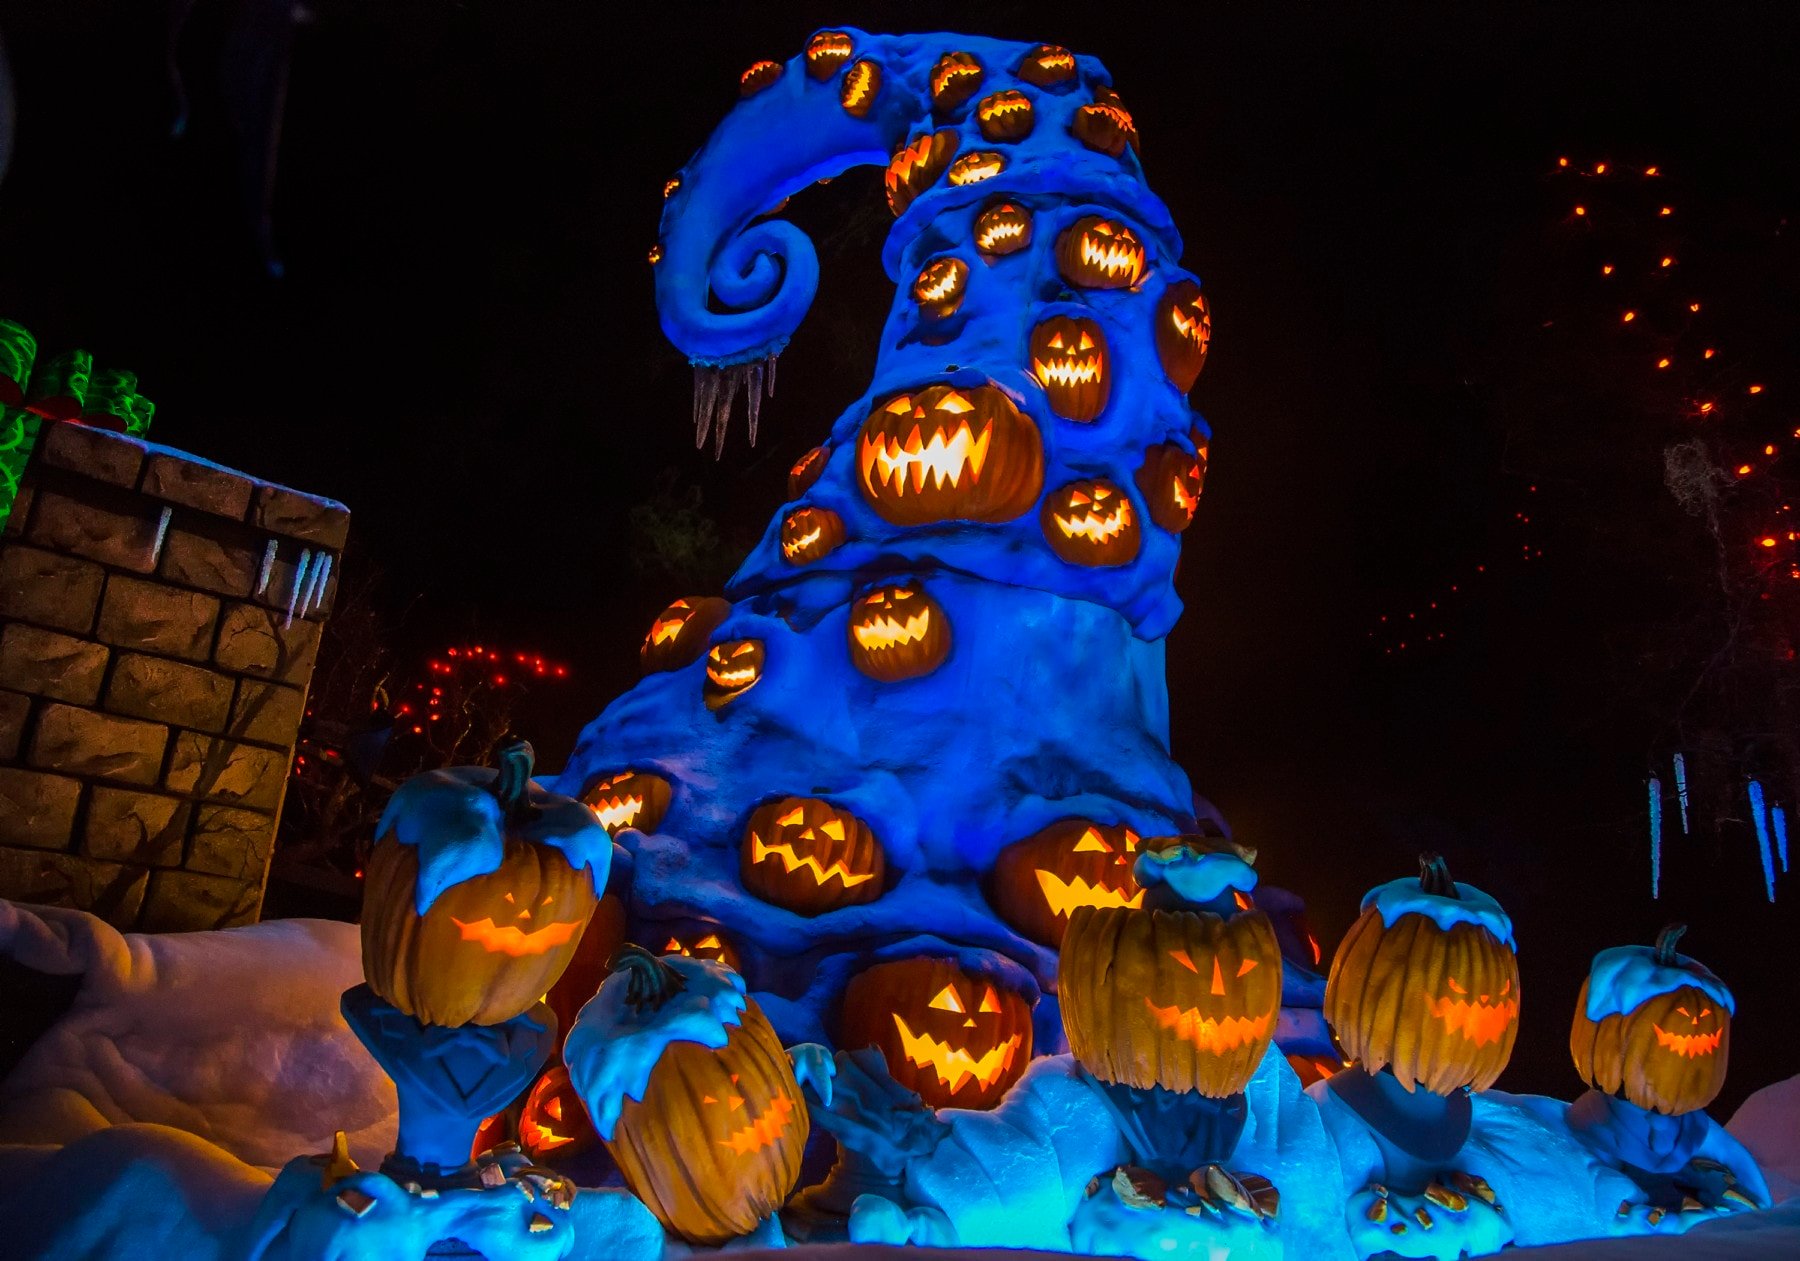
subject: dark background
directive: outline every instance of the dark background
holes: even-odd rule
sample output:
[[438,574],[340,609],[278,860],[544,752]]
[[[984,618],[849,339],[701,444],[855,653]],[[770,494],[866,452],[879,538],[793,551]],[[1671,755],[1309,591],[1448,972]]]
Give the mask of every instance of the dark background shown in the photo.
[[[1662,901],[1650,901],[1642,789],[1656,741],[1635,707],[1615,707],[1615,645],[1643,604],[1590,540],[1632,524],[1597,520],[1591,486],[1539,474],[1514,448],[1521,413],[1565,390],[1533,361],[1567,240],[1556,155],[1659,163],[1681,190],[1776,234],[1795,202],[1800,106],[1791,73],[1799,19],[1790,7],[1651,4],[1307,7],[1277,4],[590,4],[569,0],[319,0],[295,46],[274,206],[285,280],[260,274],[234,186],[232,137],[210,84],[234,7],[202,1],[179,49],[196,96],[188,136],[170,141],[164,16],[151,5],[63,0],[10,4],[0,21],[18,80],[20,131],[14,167],[0,190],[0,312],[30,326],[47,349],[81,345],[138,373],[158,408],[153,438],[351,505],[355,546],[414,649],[481,635],[568,661],[572,682],[543,698],[533,741],[555,767],[581,725],[634,680],[636,647],[652,614],[701,579],[716,586],[783,496],[783,473],[866,382],[891,289],[875,257],[888,221],[871,172],[797,198],[791,215],[820,239],[821,301],[789,349],[754,453],[738,433],[720,466],[691,450],[688,367],[659,337],[645,252],[656,235],[660,187],[735,100],[736,74],[754,59],[791,57],[818,26],[967,31],[1060,43],[1103,58],[1137,118],[1149,180],[1169,204],[1215,309],[1215,346],[1193,400],[1216,427],[1212,474],[1178,579],[1189,612],[1168,642],[1175,756],[1261,855],[1266,878],[1304,895],[1328,951],[1371,884],[1407,873],[1425,846],[1503,901],[1518,923],[1527,1002],[1520,1048],[1502,1086],[1571,1095],[1567,1018],[1590,954],[1685,918],[1689,945],[1740,994],[1734,1073],[1715,1112],[1797,1069],[1794,884],[1766,903],[1752,840],[1740,821],[1669,844]],[[679,503],[695,487],[719,543],[686,565],[645,566],[631,510]],[[1596,465],[1596,475],[1659,492],[1655,448]],[[1398,651],[1377,618],[1412,610],[1445,636]],[[1791,343],[1763,348],[1771,364],[1793,359]]]

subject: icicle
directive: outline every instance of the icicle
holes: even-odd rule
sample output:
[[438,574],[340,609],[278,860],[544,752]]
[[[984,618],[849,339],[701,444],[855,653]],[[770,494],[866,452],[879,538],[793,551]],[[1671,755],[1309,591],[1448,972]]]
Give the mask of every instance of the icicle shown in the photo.
[[296,565],[287,600],[284,628],[290,627],[294,617],[297,601],[301,587],[305,583],[312,559],[312,552],[308,549],[302,549]]
[[308,584],[306,592],[300,603],[300,616],[305,617],[322,605],[327,582],[330,574],[332,559],[331,554],[321,551],[319,555]]
[[1652,776],[1647,783],[1648,799],[1652,893],[1653,899],[1660,898],[1660,880],[1662,833],[1662,787],[1658,778]]
[[1689,813],[1689,794],[1684,756],[1680,753],[1676,753],[1673,758],[1674,775],[1679,804],[1682,830],[1684,835],[1690,834]]
[[713,423],[714,460],[722,459],[732,405],[740,382],[741,366],[734,365],[722,370],[720,377],[720,386],[716,399]]
[[695,429],[696,449],[704,449],[710,434],[715,458],[722,458],[731,411],[740,389],[746,394],[749,438],[752,446],[757,442],[763,398],[773,396],[777,356],[771,354],[763,361],[717,367],[694,364],[693,422]]
[[259,597],[263,596],[267,590],[271,580],[273,568],[276,558],[278,543],[277,539],[270,539],[266,545],[255,593]]
[[764,375],[764,364],[756,363],[749,366],[747,393],[747,410],[748,432],[750,444],[753,448],[757,442],[759,414],[763,397]]
[[1772,823],[1780,871],[1785,875],[1789,870],[1787,820],[1784,808],[1776,805],[1771,812]]
[[695,376],[694,417],[696,449],[703,449],[712,424],[715,400],[721,385],[720,372],[704,365],[695,364]]
[[158,563],[160,556],[172,518],[172,508],[165,505],[162,509],[153,546],[151,561],[153,567]]
[[1758,781],[1750,780],[1748,787],[1748,795],[1759,846],[1759,852],[1768,900],[1774,903],[1774,868],[1763,789]]
[[766,364],[765,384],[767,396],[772,398],[775,392],[776,370],[778,354],[772,353],[767,357]]

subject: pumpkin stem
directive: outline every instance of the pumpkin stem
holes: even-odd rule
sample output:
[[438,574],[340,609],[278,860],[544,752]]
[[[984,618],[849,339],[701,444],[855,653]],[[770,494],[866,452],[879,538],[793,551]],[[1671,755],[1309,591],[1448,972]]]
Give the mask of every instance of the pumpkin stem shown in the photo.
[[639,945],[626,942],[615,954],[609,966],[611,972],[625,971],[627,975],[626,1001],[635,1011],[656,1010],[686,987],[686,980],[678,971],[658,957]]
[[1655,961],[1659,966],[1670,967],[1677,966],[1679,958],[1676,949],[1677,944],[1687,930],[1687,925],[1680,923],[1671,923],[1661,930],[1655,942]]
[[534,750],[528,741],[514,738],[502,745],[497,752],[497,775],[491,787],[504,815],[509,819],[517,819],[528,810],[528,793],[535,760]]
[[1439,854],[1426,852],[1419,855],[1420,871],[1420,884],[1425,893],[1460,901],[1460,895],[1449,873],[1446,860]]

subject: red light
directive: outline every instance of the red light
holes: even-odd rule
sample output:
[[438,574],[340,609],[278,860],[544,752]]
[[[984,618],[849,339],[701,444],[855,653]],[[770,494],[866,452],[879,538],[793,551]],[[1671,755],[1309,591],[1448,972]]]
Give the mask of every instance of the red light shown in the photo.
[[504,686],[506,683],[506,676],[502,675],[496,675],[494,681],[497,686]]
[[1761,384],[1753,384],[1748,387],[1747,392],[1752,395],[1760,394],[1764,388]]
[[1603,275],[1610,275],[1614,270],[1613,264],[1604,264],[1601,269]]
[[1704,402],[1699,405],[1698,412],[1703,415],[1709,414],[1714,410],[1715,404],[1711,402]]
[[447,649],[447,655],[453,657],[458,655],[458,649],[453,646]]
[[1765,445],[1764,454],[1768,456],[1772,456],[1776,454],[1776,449],[1773,444]]
[[1634,311],[1629,310],[1623,313],[1622,321],[1628,323],[1634,321],[1637,313]]
[[1760,544],[1765,548],[1774,548],[1777,544],[1778,540],[1772,536],[1765,536],[1759,540]]
[[1659,369],[1665,369],[1669,367],[1671,362],[1667,357],[1658,360],[1656,367]]
[[1607,164],[1603,162],[1597,164],[1595,168],[1595,174],[1602,175],[1607,171]]
[[566,676],[567,672],[565,668],[560,666],[555,668],[555,674],[559,677]]
[[1650,177],[1656,177],[1659,173],[1659,168],[1655,166],[1650,166],[1644,172],[1645,176]]
[[1585,206],[1581,205],[1576,205],[1574,208],[1574,214],[1577,216],[1585,216],[1587,212]]
[[1709,360],[1714,357],[1716,351],[1712,348],[1708,348],[1703,351],[1703,359]]
[[1743,464],[1738,467],[1736,471],[1739,476],[1747,476],[1753,471],[1752,466],[1748,464]]
[[1671,216],[1673,212],[1672,207],[1664,206],[1659,209],[1659,216],[1664,217]]
[[1665,268],[1671,267],[1674,261],[1672,257],[1665,256],[1660,259],[1660,267]]
[[1558,158],[1558,166],[1561,168],[1567,168],[1570,164],[1570,160],[1567,156]]

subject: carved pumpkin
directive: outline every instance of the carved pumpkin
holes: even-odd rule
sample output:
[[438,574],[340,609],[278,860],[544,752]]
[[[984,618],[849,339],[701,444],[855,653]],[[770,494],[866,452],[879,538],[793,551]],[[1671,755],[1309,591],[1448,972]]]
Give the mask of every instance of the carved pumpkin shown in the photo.
[[820,559],[838,547],[845,540],[845,528],[841,517],[830,509],[809,506],[795,509],[786,515],[781,525],[780,546],[784,560],[793,565],[804,565]]
[[1639,1108],[1677,1116],[1706,1107],[1722,1089],[1727,1071],[1734,998],[1723,982],[1700,963],[1675,951],[1686,926],[1677,924],[1663,929],[1654,947],[1621,947],[1599,953],[1577,999],[1569,1045],[1578,1072],[1592,1088],[1621,1096]]
[[534,1162],[542,1163],[548,1159],[572,1157],[592,1148],[598,1137],[584,1104],[572,1085],[567,1068],[558,1064],[544,1073],[532,1088],[520,1113],[517,1130],[519,1143]]
[[1170,381],[1183,393],[1191,390],[1204,364],[1210,340],[1210,315],[1208,305],[1199,285],[1190,279],[1181,279],[1167,286],[1159,302],[1155,319],[1155,339],[1160,360]]
[[650,265],[654,266],[660,263],[664,255],[662,244],[658,243],[651,247],[647,253],[647,259]]
[[1132,115],[1123,107],[1116,93],[1102,87],[1095,90],[1095,103],[1082,106],[1077,110],[1071,125],[1071,133],[1087,147],[1119,158],[1128,146],[1135,151],[1139,148],[1139,138]]
[[[1141,907],[1079,907],[1071,913],[1060,951],[1058,988],[1065,1030],[1075,1058],[1101,1081],[1146,1089],[1155,1086],[1222,1099],[1243,1091],[1271,1041],[1281,1002],[1282,962],[1272,923],[1247,897],[1256,880],[1245,850],[1221,838],[1192,837],[1150,842],[1134,870],[1147,895]],[[1193,896],[1172,881],[1154,886],[1161,899],[1149,897],[1161,864],[1189,866],[1194,884],[1209,886],[1203,904],[1217,909],[1183,909]]]
[[1057,242],[1057,259],[1060,272],[1069,283],[1077,287],[1099,289],[1128,289],[1137,287],[1145,275],[1146,257],[1144,246],[1134,231],[1122,222],[1097,216],[1084,216],[1062,233]]
[[789,498],[798,498],[814,485],[824,470],[829,458],[829,447],[819,446],[809,450],[797,460],[788,473],[787,488]]
[[991,142],[1015,142],[1026,138],[1032,131],[1035,120],[1032,103],[1026,95],[1014,89],[1007,89],[988,95],[977,105],[976,115],[978,126],[984,138]]
[[671,786],[668,780],[648,772],[624,771],[598,780],[583,793],[582,800],[611,837],[628,828],[647,833],[654,832],[666,813],[671,800]]
[[1128,827],[1107,825],[1078,818],[1062,820],[1001,850],[990,877],[991,896],[1000,917],[1028,939],[1053,948],[1061,944],[1072,912],[1080,906],[1139,908],[1144,897],[1131,872],[1141,838]]
[[[394,794],[378,828],[378,840],[367,862],[361,942],[365,977],[375,994],[422,1023],[449,1027],[500,1024],[532,1008],[565,970],[600,899],[593,882],[604,879],[611,846],[584,805],[531,786],[532,748],[520,740],[501,749],[498,769],[459,767],[413,777]],[[434,891],[441,863],[457,875],[471,856],[498,850],[497,865]],[[561,845],[595,853],[598,872],[576,869]],[[464,824],[479,830],[466,837],[444,832]],[[432,879],[421,882],[421,848]],[[589,832],[606,848],[588,844]]]
[[735,947],[716,925],[685,933],[673,933],[664,941],[660,954],[718,961],[734,971],[740,971],[740,957]]
[[740,854],[740,874],[744,889],[754,896],[802,915],[813,916],[841,907],[875,900],[884,892],[885,853],[867,824],[850,812],[814,798],[788,797],[761,805],[749,818]]
[[708,650],[702,698],[709,709],[717,710],[758,683],[764,669],[765,651],[762,640],[725,640]]
[[680,188],[682,181],[679,174],[666,180],[663,189],[663,196],[664,200],[669,199]]
[[1076,79],[1077,67],[1075,56],[1065,47],[1049,44],[1040,44],[1029,51],[1015,71],[1017,78],[1035,86],[1049,88],[1071,83]]
[[1054,552],[1068,563],[1091,566],[1125,565],[1137,557],[1141,540],[1139,524],[1129,496],[1115,484],[1102,479],[1076,481],[1046,495],[1040,515],[1043,531]]
[[1453,882],[1441,857],[1424,855],[1419,879],[1402,879],[1377,887],[1364,897],[1362,913],[1338,947],[1329,976],[1323,1012],[1344,1052],[1371,1073],[1386,1067],[1407,1091],[1419,1086],[1443,1096],[1465,1087],[1485,1091],[1506,1067],[1517,1033],[1521,989],[1510,921],[1494,900],[1474,887]]
[[1181,533],[1191,524],[1201,491],[1203,476],[1200,458],[1174,443],[1166,443],[1147,449],[1144,463],[1137,472],[1135,479],[1152,522],[1171,533]]
[[618,894],[606,894],[601,900],[581,937],[574,955],[563,973],[545,995],[544,1000],[558,1019],[557,1046],[559,1052],[581,1009],[597,992],[609,973],[609,964],[626,937],[626,913],[623,899]]
[[746,98],[750,97],[764,90],[775,83],[780,78],[784,68],[781,63],[768,60],[754,62],[740,77],[740,96]]
[[1110,376],[1107,341],[1100,324],[1092,319],[1055,314],[1035,325],[1029,342],[1033,373],[1044,389],[1052,410],[1062,418],[1082,422],[1094,420],[1104,409],[1110,393]]
[[931,260],[921,269],[912,287],[912,296],[924,315],[934,318],[942,318],[953,314],[960,306],[966,293],[969,268],[966,262],[954,256],[947,255]]
[[920,957],[876,964],[854,977],[846,988],[841,1007],[839,1045],[852,1050],[873,1045],[881,1051],[896,1082],[917,1093],[929,1107],[991,1108],[1022,1074],[1032,1055],[1031,1003],[1010,987],[968,972],[951,958]]
[[512,1112],[508,1110],[486,1117],[478,1128],[471,1145],[470,1158],[472,1162],[499,1144],[516,1141]]
[[941,117],[952,113],[977,91],[984,77],[984,71],[978,59],[966,52],[951,52],[942,56],[933,67],[930,84],[934,112]]
[[808,76],[817,81],[823,81],[830,78],[840,66],[849,61],[853,52],[852,38],[845,31],[825,30],[815,34],[808,43],[805,52]]
[[[742,992],[742,980],[714,963],[691,959],[659,959],[637,946],[625,946],[591,1011],[594,1019],[570,1039],[571,1072],[628,1187],[670,1231],[692,1244],[714,1246],[748,1233],[780,1208],[795,1184],[811,1122],[788,1057],[761,1009]],[[639,1099],[627,1091],[599,1090],[609,1074],[590,1074],[585,1066],[606,1057],[598,1042],[640,1046],[657,1038],[664,1039]],[[725,1035],[717,1050],[689,1038],[703,1025],[702,1032]],[[740,1012],[732,1022],[717,1017],[735,1006]]]
[[675,601],[658,615],[647,634],[640,652],[641,673],[648,674],[682,668],[696,660],[702,655],[712,634],[730,612],[731,603],[719,597],[686,597]]
[[856,599],[847,620],[851,662],[866,676],[888,684],[932,673],[947,658],[951,643],[950,625],[943,609],[916,581],[881,586]]
[[1004,155],[993,151],[972,151],[959,158],[947,168],[947,181],[954,186],[964,186],[984,181],[998,175],[1005,169],[1006,161]]
[[1029,211],[1016,202],[1006,199],[998,199],[988,203],[977,216],[974,225],[974,240],[978,250],[989,259],[1016,253],[1029,245],[1032,233],[1032,217]]
[[958,132],[946,129],[921,135],[900,146],[893,155],[885,174],[886,195],[891,212],[898,218],[916,197],[933,183],[949,164],[959,145]]
[[858,468],[864,497],[882,518],[894,525],[919,525],[943,520],[1008,521],[1028,510],[1042,489],[1042,445],[1036,426],[999,388],[989,385],[968,388],[940,385],[893,397],[873,411],[860,430]]
[[846,74],[840,92],[840,102],[843,109],[852,116],[858,118],[865,118],[872,108],[881,86],[881,69],[877,63],[866,59],[855,62]]

